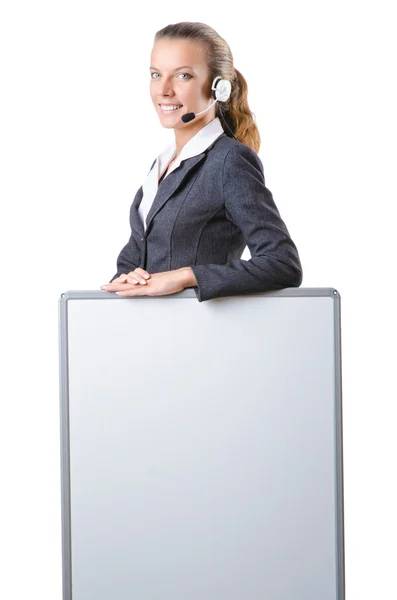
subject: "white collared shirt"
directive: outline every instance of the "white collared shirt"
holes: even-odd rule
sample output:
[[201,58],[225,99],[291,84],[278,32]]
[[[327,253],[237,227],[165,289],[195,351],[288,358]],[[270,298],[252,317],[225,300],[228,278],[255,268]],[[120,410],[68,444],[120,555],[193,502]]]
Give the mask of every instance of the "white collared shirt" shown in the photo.
[[[171,144],[167,146],[161,154],[157,157],[154,165],[148,174],[143,185],[143,196],[138,211],[142,220],[145,231],[146,229],[146,218],[158,190],[158,184],[159,180],[176,154],[176,143],[175,139]],[[215,117],[192,137],[183,147],[179,156],[165,176],[166,177],[175,169],[180,165],[181,161],[199,154],[208,148],[224,131],[221,123],[219,117]]]

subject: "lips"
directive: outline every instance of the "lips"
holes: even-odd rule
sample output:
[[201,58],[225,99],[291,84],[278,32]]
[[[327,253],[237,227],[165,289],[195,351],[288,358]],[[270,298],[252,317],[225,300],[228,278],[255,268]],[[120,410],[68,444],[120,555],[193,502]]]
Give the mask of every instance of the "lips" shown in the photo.
[[[182,108],[183,106],[184,105],[170,104],[165,104],[163,105],[159,104],[160,109],[164,111],[168,111],[172,112],[174,110],[178,110]],[[172,106],[177,106],[177,108],[176,109],[172,109],[164,108],[165,107],[170,107]]]
[[175,112],[176,112],[180,111],[183,107],[183,105],[180,105],[176,108],[164,108],[165,106],[169,107],[174,106],[178,106],[175,104],[167,104],[163,105],[163,106],[159,104],[159,107],[162,115],[169,115]]

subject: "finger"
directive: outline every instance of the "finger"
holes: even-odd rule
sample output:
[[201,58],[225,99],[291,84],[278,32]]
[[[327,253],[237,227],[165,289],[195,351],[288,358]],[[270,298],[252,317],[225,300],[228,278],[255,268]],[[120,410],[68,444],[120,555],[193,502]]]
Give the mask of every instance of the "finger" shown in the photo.
[[110,283],[105,284],[100,286],[100,290],[101,289],[105,291],[113,291],[116,289],[122,289],[116,286],[125,285],[121,279],[120,278],[116,278]]
[[149,279],[151,275],[150,274],[150,273],[143,269],[139,267],[137,268],[136,268],[134,272],[137,273],[146,279]]
[[136,285],[136,284],[141,283],[143,281],[147,282],[146,281],[140,278],[138,275],[134,274],[133,276],[130,274],[128,274],[126,278],[126,282],[129,283]]
[[106,289],[108,286],[113,284],[114,283],[122,283],[126,281],[127,277],[128,276],[124,273],[121,274],[121,275],[111,281],[111,283],[108,283],[100,286],[101,289]]
[[[101,286],[101,289],[105,291],[111,292],[120,291],[125,289],[129,287],[129,283],[132,285],[131,282],[126,282],[119,281],[119,278],[116,279],[109,283]],[[137,285],[135,282],[135,286]],[[127,280],[127,275],[126,278]]]
[[134,271],[130,272],[127,276],[127,282],[130,283],[136,284],[136,283],[145,285],[146,284],[146,280],[141,273],[144,270],[140,269],[135,269]]
[[111,284],[106,284],[108,285],[101,286],[101,289],[108,292],[114,292],[118,290],[120,291],[124,289],[127,284],[125,283],[116,283],[112,282]]

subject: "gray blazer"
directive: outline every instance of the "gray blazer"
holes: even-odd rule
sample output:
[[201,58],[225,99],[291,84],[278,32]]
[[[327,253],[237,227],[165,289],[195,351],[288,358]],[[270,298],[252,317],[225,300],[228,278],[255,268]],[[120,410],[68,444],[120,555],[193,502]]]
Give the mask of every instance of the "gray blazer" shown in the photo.
[[[161,182],[146,219],[147,228],[145,232],[138,209],[143,193],[143,187],[139,187],[130,209],[131,236],[117,258],[117,272],[111,280],[140,266],[151,274],[191,266],[199,286],[193,286],[199,302],[215,298],[300,286],[302,282],[302,267],[297,249],[265,183],[262,160],[250,147],[223,133],[204,152],[185,160]],[[247,244],[252,257],[246,261],[240,258]]]

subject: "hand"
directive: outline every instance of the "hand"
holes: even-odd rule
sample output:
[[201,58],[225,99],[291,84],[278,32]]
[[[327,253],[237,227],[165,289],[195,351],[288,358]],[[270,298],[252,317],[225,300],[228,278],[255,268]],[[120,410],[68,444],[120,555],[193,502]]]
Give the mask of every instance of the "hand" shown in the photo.
[[[185,268],[151,274],[144,270],[139,268],[127,275],[123,274],[112,282],[100,287],[108,292],[115,292],[121,296],[140,296],[144,295],[153,296],[173,294],[183,290],[185,288],[187,279],[186,280],[187,273]],[[145,279],[143,274],[148,275],[149,279]],[[139,279],[139,284],[133,283]]]
[[[126,282],[134,284],[146,284],[146,280],[152,276],[145,270],[139,267],[132,271],[127,274],[123,273],[118,277],[113,280],[112,283],[121,283]],[[108,285],[112,284],[105,284],[100,288],[107,290]],[[113,289],[108,291],[114,291]]]

